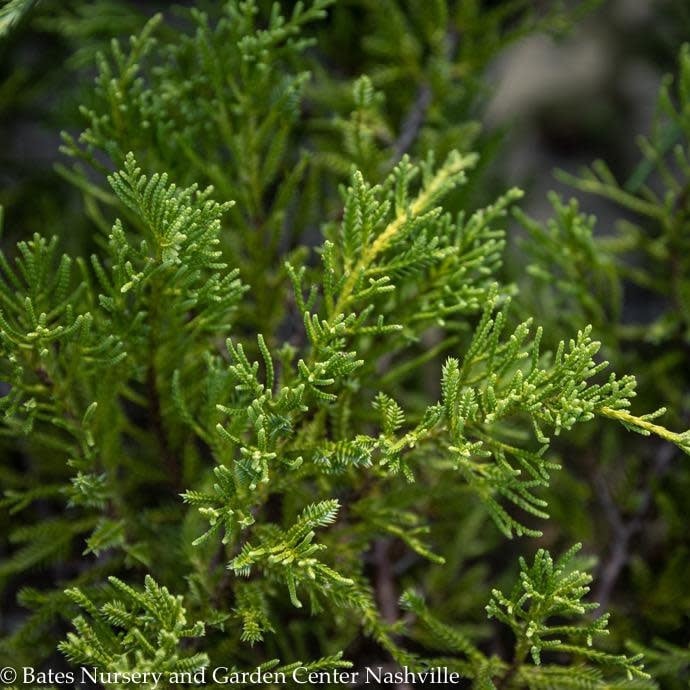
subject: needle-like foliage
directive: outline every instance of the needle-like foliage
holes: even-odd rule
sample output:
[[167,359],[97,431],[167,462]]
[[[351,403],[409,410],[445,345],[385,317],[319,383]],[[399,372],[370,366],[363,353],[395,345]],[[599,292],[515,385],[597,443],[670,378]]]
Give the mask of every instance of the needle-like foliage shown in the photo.
[[[634,678],[649,679],[640,666],[641,655],[630,657],[615,655],[597,649],[593,646],[595,637],[607,634],[608,613],[587,621],[570,623],[570,619],[577,619],[596,609],[599,604],[582,602],[583,597],[589,592],[590,575],[572,566],[573,557],[580,547],[576,545],[554,562],[548,551],[538,550],[531,566],[521,557],[519,581],[508,596],[497,590],[493,590],[491,600],[487,606],[487,614],[511,628],[516,638],[515,656],[504,677],[524,675],[527,687],[543,687],[542,683],[550,677],[552,683],[557,671],[542,662],[542,655],[563,653],[596,665],[622,670],[630,681]],[[562,678],[563,687],[577,687],[576,673],[570,682]],[[528,652],[537,668],[524,666]]]
[[[475,689],[653,687],[636,654],[630,657],[593,644],[607,630],[608,613],[592,619],[586,596],[592,578],[569,551],[556,561],[541,548],[530,565],[521,557],[518,585],[503,595],[504,567],[537,536],[556,541],[551,505],[560,506],[554,478],[581,436],[600,427],[627,438],[655,437],[688,454],[687,421],[671,410],[668,429],[657,419],[665,412],[638,402],[634,363],[612,344],[606,320],[619,316],[623,277],[615,256],[599,249],[592,218],[557,200],[554,219],[543,226],[518,211],[523,192],[514,187],[485,203],[474,191],[486,145],[471,117],[483,68],[500,47],[535,28],[562,28],[565,9],[540,14],[524,1],[491,10],[476,2],[339,3],[327,0],[291,3],[228,0],[151,18],[133,38],[102,46],[81,134],[65,134],[60,174],[81,192],[90,234],[85,255],[59,254],[67,222],[0,255],[0,364],[3,460],[3,554],[0,589],[30,611],[0,643],[12,665],[51,663],[57,647],[71,663],[109,672],[183,674],[214,668],[328,672],[391,660],[417,673],[441,666],[457,671]],[[359,57],[372,73],[343,76],[329,66],[331,46],[320,33],[339,35],[360,12],[370,30]],[[681,251],[683,192],[669,180],[675,195],[665,206],[649,200],[627,205],[662,221],[664,251]],[[503,266],[513,214],[533,239],[528,269],[514,281]],[[92,14],[84,9],[46,21],[69,36],[81,36]],[[687,340],[683,320],[670,312],[663,324]],[[670,110],[677,127],[685,127],[685,111]],[[690,72],[684,52],[683,93]],[[514,653],[502,654],[512,633]],[[685,307],[684,282],[675,298]],[[459,75],[473,75],[458,92]],[[404,94],[413,77],[417,92]]]

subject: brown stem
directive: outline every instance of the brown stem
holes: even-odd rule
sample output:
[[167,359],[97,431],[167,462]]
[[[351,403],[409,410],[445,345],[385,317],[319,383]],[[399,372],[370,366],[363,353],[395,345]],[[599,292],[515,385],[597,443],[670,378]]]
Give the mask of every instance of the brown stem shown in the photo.
[[595,479],[595,486],[599,501],[613,536],[613,544],[607,557],[601,564],[595,598],[601,608],[606,608],[614,588],[631,555],[631,544],[633,537],[643,528],[643,519],[651,507],[655,479],[661,476],[666,472],[676,450],[672,444],[665,444],[658,454],[646,480],[646,486],[637,510],[626,521],[622,516],[602,476],[598,475]]
[[[386,623],[393,624],[399,619],[400,615],[398,604],[398,598],[395,585],[394,573],[390,557],[391,540],[387,538],[378,538],[374,544],[374,560],[376,567],[376,593],[382,617]],[[395,686],[397,690],[413,690],[407,683],[400,683]]]
[[[400,134],[393,144],[393,152],[389,164],[394,166],[412,146],[425,122],[427,113],[433,99],[433,94],[429,83],[425,78],[419,85],[415,98],[402,123]],[[453,27],[447,31],[445,52],[448,60],[454,59],[459,39],[458,33]]]
[[416,139],[424,123],[428,109],[432,100],[432,92],[428,83],[422,82],[419,87],[414,101],[403,122],[400,133],[393,145],[393,154],[391,158],[391,164],[396,164],[411,147]]
[[376,566],[376,591],[382,617],[387,623],[392,624],[399,618],[399,612],[395,586],[393,570],[389,555],[390,544],[390,540],[384,538],[380,538],[375,541],[374,548],[374,559]]
[[525,644],[525,638],[523,637],[517,644],[512,662],[505,672],[495,683],[496,690],[504,690],[510,687],[510,684],[526,657],[528,649],[528,645]]

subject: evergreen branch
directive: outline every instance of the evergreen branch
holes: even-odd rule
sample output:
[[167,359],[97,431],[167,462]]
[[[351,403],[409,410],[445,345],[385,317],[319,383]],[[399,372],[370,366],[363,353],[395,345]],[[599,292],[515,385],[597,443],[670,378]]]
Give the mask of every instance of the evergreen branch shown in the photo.
[[38,4],[39,0],[3,0],[3,4],[0,7],[0,39],[7,37],[11,32],[30,12],[34,7]]
[[524,668],[528,669],[525,679],[529,678],[529,668],[526,664],[526,658],[529,653],[535,665],[540,667],[542,651],[562,652],[580,657],[601,666],[623,671],[627,678],[650,679],[641,666],[641,655],[629,657],[602,652],[592,647],[594,636],[607,634],[608,613],[586,624],[551,624],[550,619],[575,618],[597,608],[598,604],[581,602],[582,598],[588,593],[591,576],[572,567],[571,562],[580,545],[576,545],[554,562],[549,554],[541,548],[537,553],[532,566],[528,566],[524,559],[520,558],[520,580],[508,597],[497,590],[493,590],[491,602],[486,607],[488,615],[511,627],[516,637],[514,660],[498,680],[498,688],[510,687],[513,678],[521,676]]
[[[682,50],[678,89],[662,88],[658,126],[641,144],[643,162],[624,187],[598,162],[578,184],[632,209],[645,227],[623,226],[615,237],[596,237],[594,219],[552,196],[553,219],[542,225],[513,209],[523,192],[513,188],[479,209],[474,186],[459,191],[472,167],[491,144],[473,120],[484,67],[502,46],[536,27],[558,29],[568,14],[553,8],[542,22],[529,0],[499,4],[374,0],[339,4],[313,43],[313,22],[322,20],[332,0],[290,3],[226,0],[144,20],[115,0],[68,4],[33,25],[59,34],[58,50],[77,42],[79,56],[97,53],[94,95],[81,111],[85,132],[62,140],[76,166],[60,174],[84,199],[85,215],[48,189],[45,203],[19,206],[19,219],[40,224],[57,208],[71,245],[92,247],[92,257],[60,255],[57,240],[36,236],[17,245],[12,261],[0,252],[0,438],[4,450],[0,584],[4,603],[16,594],[27,615],[0,643],[15,667],[49,668],[69,600],[81,610],[60,648],[70,662],[108,671],[196,671],[217,663],[282,672],[338,670],[370,660],[425,672],[438,665],[459,672],[475,689],[652,687],[636,650],[630,657],[594,646],[609,624],[586,599],[591,577],[574,563],[575,548],[556,561],[541,549],[508,594],[495,588],[486,611],[515,634],[514,654],[501,659],[504,636],[481,619],[476,608],[492,578],[503,582],[502,537],[537,536],[544,519],[573,510],[573,528],[586,534],[573,475],[548,490],[560,457],[568,474],[583,442],[602,449],[602,461],[625,455],[631,477],[647,455],[620,426],[690,449],[689,439],[629,410],[635,394],[675,411],[677,424],[684,406],[682,366],[688,351],[688,125],[690,48]],[[632,610],[620,628],[647,630],[650,619],[678,623],[686,606],[682,490],[686,469],[679,464],[671,492],[661,485],[664,527],[654,549],[654,574],[636,569],[633,604],[657,576],[661,583],[648,612]],[[607,598],[645,521],[653,490],[644,486],[627,520],[603,491],[602,506],[619,541],[602,562],[601,594]],[[647,328],[620,325],[624,283],[630,279],[660,296],[664,314]],[[511,209],[529,233],[529,264],[511,284],[502,269]],[[684,650],[660,646],[655,664],[684,673]],[[359,40],[343,74],[371,73],[352,80],[335,69],[339,49]],[[37,566],[43,569],[42,591],[17,588]],[[645,376],[639,391],[634,376],[608,373],[608,361]],[[401,583],[416,579],[430,604],[409,590],[398,600]],[[420,163],[406,155],[418,139],[428,153]],[[33,1],[13,0],[1,7],[20,13]],[[177,596],[152,578],[185,585]],[[524,275],[540,280],[540,291],[525,290]],[[19,80],[10,79],[2,93],[12,99]],[[438,166],[432,153],[454,151]],[[0,9],[0,33],[10,25]],[[109,39],[134,32],[128,43]]]
[[121,599],[109,600],[99,606],[78,588],[66,590],[67,596],[88,614],[89,620],[80,615],[73,621],[78,633],[69,633],[66,640],[58,646],[71,662],[92,665],[103,671],[135,672],[161,672],[168,673],[201,669],[209,664],[207,654],[186,654],[180,648],[183,638],[203,636],[205,628],[201,621],[188,626],[181,597],[172,596],[165,587],[161,587],[148,575],[142,593],[114,577],[109,578],[110,585]]
[[648,435],[653,434],[675,445],[687,454],[690,454],[690,432],[677,433],[670,431],[664,427],[653,423],[648,420],[666,412],[663,408],[652,415],[646,415],[641,417],[635,416],[623,409],[615,409],[605,406],[599,409],[600,414],[619,421],[627,428],[643,435]]
[[605,197],[618,204],[644,216],[659,220],[664,218],[663,211],[653,203],[645,201],[619,188],[617,183],[608,169],[602,161],[598,161],[593,167],[592,171],[588,171],[584,177],[580,178],[569,174],[563,171],[558,171],[558,179],[587,193],[595,194]]
[[[338,316],[348,306],[355,288],[366,270],[380,254],[395,240],[396,236],[409,220],[419,216],[438,200],[439,196],[464,179],[465,170],[472,167],[476,161],[476,156],[472,155],[464,156],[456,152],[448,157],[444,164],[427,183],[409,207],[400,207],[397,214],[369,246],[364,249],[356,265],[351,269],[339,294],[338,300],[330,311],[331,319]],[[404,159],[398,168],[402,173],[409,165],[408,160]]]

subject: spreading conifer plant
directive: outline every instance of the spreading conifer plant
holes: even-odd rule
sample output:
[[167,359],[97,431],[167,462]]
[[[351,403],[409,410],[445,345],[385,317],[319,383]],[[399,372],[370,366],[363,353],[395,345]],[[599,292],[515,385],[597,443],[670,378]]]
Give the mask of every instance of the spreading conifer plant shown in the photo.
[[[439,667],[458,675],[460,688],[688,688],[689,643],[654,627],[635,631],[636,618],[611,595],[620,572],[605,555],[638,534],[658,493],[632,484],[627,505],[602,492],[615,529],[599,563],[597,537],[560,524],[582,499],[581,455],[594,456],[598,481],[655,466],[650,482],[672,473],[678,485],[659,499],[667,522],[661,568],[668,579],[690,571],[682,489],[690,490],[687,373],[690,312],[688,237],[690,126],[690,49],[682,48],[677,90],[665,82],[655,132],[642,142],[643,162],[627,183],[618,183],[603,162],[568,182],[577,190],[606,196],[640,218],[601,238],[576,202],[553,197],[553,219],[541,224],[518,209],[523,192],[513,187],[489,199],[478,183],[495,144],[478,126],[485,65],[508,43],[534,31],[559,32],[594,2],[535,11],[530,3],[380,1],[267,3],[256,0],[225,0],[140,19],[125,2],[70,2],[51,13],[39,3],[12,0],[1,7],[0,30],[20,41],[28,21],[58,33],[79,58],[65,69],[81,70],[92,57],[96,78],[65,133],[57,173],[81,194],[80,219],[71,226],[72,209],[0,253],[1,531],[0,667],[95,669],[106,674],[163,673],[159,687],[177,687],[176,674],[203,672],[208,687],[224,686],[211,669],[302,675],[391,666],[420,674]],[[663,314],[651,324],[633,325],[621,318],[624,289],[631,282],[657,294]],[[632,560],[633,598],[642,603],[656,585],[642,554]],[[507,230],[518,222],[524,230],[522,271],[506,268]],[[129,40],[108,36],[94,6],[116,18],[112,29],[138,27]],[[597,575],[612,617],[589,594]],[[672,600],[687,626],[690,603],[686,592]],[[338,66],[336,51],[347,40],[357,49]],[[103,687],[130,687],[105,674]],[[313,680],[302,687],[338,686]]]

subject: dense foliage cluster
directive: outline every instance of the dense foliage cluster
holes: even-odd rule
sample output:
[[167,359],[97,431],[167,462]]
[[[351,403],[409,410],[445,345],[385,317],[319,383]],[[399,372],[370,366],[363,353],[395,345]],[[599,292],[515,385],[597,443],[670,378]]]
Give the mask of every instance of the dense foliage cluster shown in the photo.
[[[690,553],[683,503],[690,489],[687,358],[690,339],[690,48],[680,50],[678,79],[663,84],[654,132],[640,142],[644,160],[624,184],[601,161],[568,183],[612,200],[627,214],[615,233],[601,235],[577,203],[553,196],[553,219],[541,224],[518,209],[523,192],[512,188],[489,199],[482,167],[497,144],[479,125],[486,64],[509,43],[533,31],[561,32],[594,2],[535,11],[531,2],[372,0],[281,3],[229,0],[144,17],[123,1],[67,2],[49,12],[33,2],[10,0],[0,9],[0,32],[19,42],[32,22],[70,45],[68,69],[81,76],[95,65],[95,85],[73,97],[57,172],[82,198],[77,212],[66,204],[16,215],[45,225],[7,230],[23,239],[0,255],[1,464],[0,665],[48,668],[83,665],[107,672],[181,672],[216,667],[323,670],[395,663],[416,671],[442,666],[460,674],[467,688],[688,688],[688,638]],[[623,312],[632,288],[654,296],[655,320],[638,324]],[[507,227],[522,226],[522,246],[507,243]]]

